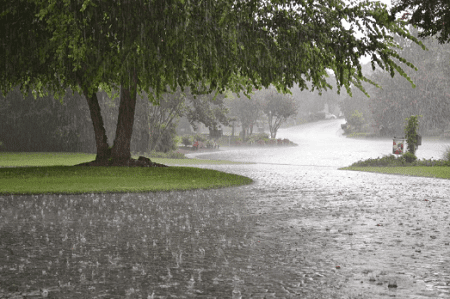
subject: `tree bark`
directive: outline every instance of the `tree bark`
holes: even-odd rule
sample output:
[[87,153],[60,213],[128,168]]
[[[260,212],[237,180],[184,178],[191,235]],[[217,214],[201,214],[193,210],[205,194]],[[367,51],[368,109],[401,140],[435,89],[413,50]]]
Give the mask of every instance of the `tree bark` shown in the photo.
[[135,80],[132,85],[128,87],[122,86],[121,87],[120,101],[118,119],[114,144],[111,151],[111,157],[114,163],[118,163],[125,162],[131,159],[131,140],[133,128],[135,113],[136,102],[137,94],[137,85]]
[[97,94],[94,92],[91,96],[87,90],[84,90],[84,94],[88,104],[91,118],[94,129],[95,138],[96,146],[97,150],[96,161],[107,161],[110,157],[110,150],[108,145],[106,132],[103,121],[99,104]]

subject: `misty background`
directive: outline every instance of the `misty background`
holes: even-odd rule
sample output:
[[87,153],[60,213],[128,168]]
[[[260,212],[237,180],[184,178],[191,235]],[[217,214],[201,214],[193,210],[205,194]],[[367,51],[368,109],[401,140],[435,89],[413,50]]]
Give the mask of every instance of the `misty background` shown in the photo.
[[[352,137],[390,137],[403,135],[404,119],[412,115],[420,115],[419,133],[425,136],[433,136],[446,139],[450,137],[450,50],[450,44],[439,44],[435,38],[420,38],[429,51],[424,51],[416,44],[407,41],[400,37],[395,37],[403,48],[398,53],[417,67],[417,71],[405,68],[406,72],[415,84],[415,88],[401,76],[392,77],[385,72],[372,70],[371,64],[364,64],[363,71],[370,79],[379,84],[379,88],[369,84],[364,85],[370,98],[357,88],[352,88],[352,97],[343,90],[339,96],[334,88],[322,93],[299,90],[298,86],[291,89],[291,95],[278,94],[274,89],[253,91],[249,98],[242,94],[238,95],[231,93],[194,96],[187,90],[169,93],[160,98],[160,105],[153,105],[144,93],[138,99],[131,148],[132,152],[148,153],[152,151],[171,151],[181,145],[183,136],[208,136],[225,145],[230,143],[230,136],[243,143],[253,136],[264,133],[266,137],[276,138],[276,134],[270,134],[269,121],[270,112],[266,111],[269,104],[280,110],[283,103],[287,103],[283,113],[287,116],[280,120],[282,128],[328,118],[346,118],[345,134]],[[18,88],[6,96],[0,94],[0,117],[2,121],[0,128],[0,151],[16,151],[33,152],[42,151],[95,153],[94,133],[87,104],[83,96],[68,90],[61,103],[50,95],[36,98],[31,93],[25,97]],[[98,94],[109,142],[113,140],[120,98],[100,90]],[[334,79],[330,74],[329,82],[333,87]]]

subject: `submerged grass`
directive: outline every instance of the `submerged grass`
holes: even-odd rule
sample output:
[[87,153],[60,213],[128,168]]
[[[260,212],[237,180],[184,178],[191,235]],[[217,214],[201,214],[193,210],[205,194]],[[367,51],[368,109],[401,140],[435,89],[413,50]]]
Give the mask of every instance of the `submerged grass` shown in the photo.
[[[98,167],[72,166],[77,164],[93,160],[96,155],[79,153],[0,153],[0,176],[0,194],[49,194],[53,193],[68,194],[91,193],[130,192],[140,192],[221,188],[253,183],[250,178],[208,169],[188,167],[170,167],[166,168],[152,167]],[[213,161],[193,159],[163,159],[151,158],[155,162],[170,165],[179,164],[183,165],[208,164],[224,164],[228,161]]]

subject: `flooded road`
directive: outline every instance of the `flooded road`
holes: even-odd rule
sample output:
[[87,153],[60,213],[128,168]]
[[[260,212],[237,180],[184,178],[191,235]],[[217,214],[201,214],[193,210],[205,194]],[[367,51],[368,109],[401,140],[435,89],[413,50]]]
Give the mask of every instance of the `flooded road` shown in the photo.
[[[305,124],[285,129],[280,129],[277,138],[287,138],[297,144],[297,147],[266,147],[264,151],[259,148],[250,148],[243,151],[237,148],[224,151],[219,154],[200,154],[201,158],[217,158],[236,161],[293,165],[300,166],[324,166],[343,167],[348,166],[359,160],[364,160],[370,158],[375,158],[392,153],[392,138],[364,139],[345,138],[340,125],[346,122],[342,119],[337,119]],[[423,145],[421,145],[416,153],[419,159],[429,159],[431,158],[440,159],[447,146],[450,146],[450,141],[446,142],[431,138],[424,138]]]
[[[345,171],[337,169],[362,159],[375,158],[391,153],[393,139],[350,139],[343,137],[340,127],[342,120],[330,120],[291,128],[280,131],[279,138],[289,138],[300,146],[293,148],[273,148],[263,151],[255,149],[225,151],[221,153],[200,155],[204,158],[252,162],[257,164],[237,167],[222,166],[222,170],[244,174],[256,180],[248,192],[262,223],[259,232],[271,246],[285,244],[287,252],[293,252],[307,261],[314,261],[310,272],[322,273],[326,279],[311,273],[302,275],[307,278],[329,283],[334,282],[335,293],[338,298],[450,298],[450,181],[446,180]],[[425,138],[416,155],[421,159],[440,158],[448,143]],[[292,298],[329,298],[318,291],[333,287],[318,287],[317,291]],[[300,263],[297,270],[304,268]]]
[[[341,136],[339,119],[280,130],[279,137],[290,139],[300,145],[295,147],[231,150],[205,155],[201,158],[250,161],[256,164],[204,166],[249,176],[256,182],[250,186],[204,191],[128,194],[102,194],[62,196],[0,196],[0,298],[296,298],[450,298],[450,180],[343,171],[337,169],[359,160],[390,153],[393,140],[352,140]],[[437,157],[444,147],[444,143],[425,140],[417,153],[420,158]]]

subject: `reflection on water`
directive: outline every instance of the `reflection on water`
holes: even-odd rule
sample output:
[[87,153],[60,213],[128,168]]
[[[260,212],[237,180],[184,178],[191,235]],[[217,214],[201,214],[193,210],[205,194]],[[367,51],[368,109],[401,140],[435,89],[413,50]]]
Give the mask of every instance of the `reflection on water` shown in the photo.
[[251,233],[254,220],[246,212],[245,204],[239,199],[232,196],[221,196],[217,198],[200,191],[151,194],[103,194],[78,196],[11,196],[0,198],[0,274],[0,297],[17,293],[39,296],[55,293],[57,297],[89,298],[130,296],[146,298],[153,295],[190,295],[214,294],[219,297],[231,297],[233,290],[238,293],[240,271],[251,269],[252,262],[250,252],[255,245]]

